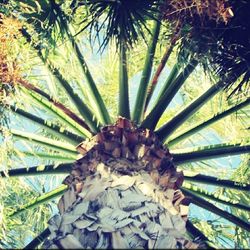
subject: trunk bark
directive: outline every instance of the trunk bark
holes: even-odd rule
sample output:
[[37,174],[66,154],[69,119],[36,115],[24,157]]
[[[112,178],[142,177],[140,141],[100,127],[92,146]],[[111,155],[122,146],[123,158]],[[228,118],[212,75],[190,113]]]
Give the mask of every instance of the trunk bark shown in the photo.
[[85,156],[76,162],[71,173],[63,182],[70,187],[60,200],[58,206],[60,213],[50,219],[49,224],[50,236],[44,243],[42,247],[46,249],[68,249],[79,248],[84,249],[88,248],[123,249],[135,248],[146,249],[172,249],[181,248],[192,249],[202,247],[186,238],[186,224],[188,209],[188,202],[179,189],[183,179],[182,173],[178,173],[171,161],[171,156],[150,130],[136,128],[130,121],[120,118],[115,125],[105,127],[89,142],[80,144],[77,149]]

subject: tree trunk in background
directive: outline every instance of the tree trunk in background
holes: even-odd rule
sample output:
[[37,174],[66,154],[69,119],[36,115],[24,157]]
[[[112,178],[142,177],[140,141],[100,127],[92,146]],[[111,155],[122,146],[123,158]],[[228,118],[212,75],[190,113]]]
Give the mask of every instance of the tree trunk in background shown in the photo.
[[172,158],[168,150],[164,148],[155,135],[149,130],[136,128],[130,121],[120,118],[115,125],[105,127],[90,141],[84,142],[77,147],[84,157],[77,161],[71,173],[63,182],[70,187],[60,200],[58,205],[60,213],[49,220],[49,227],[51,234],[42,247],[47,249],[54,248],[66,249],[73,248],[92,248],[96,249],[103,248],[123,249],[134,248],[154,249],[199,248],[199,245],[190,241],[185,238],[188,203],[186,199],[179,189],[183,181],[183,176],[181,172],[177,172],[172,162]]

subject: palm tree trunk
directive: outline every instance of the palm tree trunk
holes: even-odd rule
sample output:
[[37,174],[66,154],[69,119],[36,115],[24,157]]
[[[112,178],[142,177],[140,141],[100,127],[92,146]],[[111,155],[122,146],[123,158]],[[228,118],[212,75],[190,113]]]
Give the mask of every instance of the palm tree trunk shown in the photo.
[[153,133],[146,129],[138,129],[128,120],[121,117],[115,125],[105,127],[88,143],[83,143],[78,146],[78,151],[82,153],[83,157],[75,163],[70,175],[63,181],[69,187],[58,203],[59,213],[50,219],[49,224],[50,235],[43,245],[45,249],[58,248],[63,249],[72,248],[111,248],[116,249],[141,248],[145,249],[152,248],[158,249],[163,248],[198,248],[200,244],[191,242],[185,238],[188,207],[188,201],[179,189],[183,181],[183,173],[177,172],[171,160],[171,156],[158,140]]
[[114,172],[110,174],[110,169],[115,168],[120,168],[125,162],[130,165],[127,161],[119,159],[111,161],[107,166],[102,163],[98,163],[95,174],[87,177],[83,183],[79,182],[71,187],[60,200],[59,205],[60,215],[56,215],[49,221],[50,237],[43,246],[45,248],[58,248],[62,249],[73,248],[92,248],[96,249],[103,248],[121,249],[136,248],[156,249],[165,248],[175,249],[179,246],[192,248],[197,248],[198,244],[192,243],[184,238],[186,230],[184,217],[186,217],[186,206],[178,204],[179,200],[175,201],[177,192],[172,189],[164,191],[156,184],[148,173],[142,170],[132,176],[128,175],[121,175]]

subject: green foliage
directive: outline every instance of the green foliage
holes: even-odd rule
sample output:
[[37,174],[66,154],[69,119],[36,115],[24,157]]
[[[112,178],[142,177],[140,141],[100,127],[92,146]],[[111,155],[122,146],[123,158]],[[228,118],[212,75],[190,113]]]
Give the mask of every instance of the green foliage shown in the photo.
[[[10,77],[5,81],[14,91],[1,104],[1,108],[7,114],[4,125],[1,129],[0,165],[1,171],[18,176],[31,174],[24,167],[38,166],[40,172],[35,168],[30,168],[30,172],[43,175],[18,179],[14,178],[0,179],[0,240],[0,248],[21,248],[47,227],[47,220],[54,211],[54,201],[44,204],[32,203],[59,185],[63,178],[52,176],[68,171],[73,161],[79,158],[75,148],[79,142],[94,135],[102,125],[111,123],[117,119],[117,113],[128,117],[130,109],[138,109],[138,113],[132,120],[143,126],[159,132],[162,128],[167,128],[160,137],[169,141],[200,124],[204,129],[191,134],[171,146],[170,151],[174,157],[174,162],[180,164],[179,169],[223,178],[249,184],[248,161],[238,157],[236,162],[230,155],[249,153],[249,105],[239,106],[249,98],[247,91],[238,98],[227,99],[227,94],[216,89],[214,82],[220,82],[223,72],[229,71],[227,78],[232,83],[232,73],[236,72],[233,79],[241,87],[242,79],[247,82],[246,64],[239,58],[239,64],[232,64],[238,60],[235,55],[223,65],[223,56],[227,56],[228,49],[221,51],[212,43],[215,55],[209,53],[209,48],[203,46],[205,31],[189,23],[181,27],[181,34],[164,67],[150,100],[148,93],[148,87],[173,34],[173,26],[176,20],[164,20],[159,30],[160,23],[156,22],[155,37],[146,30],[152,30],[152,19],[155,19],[158,8],[156,1],[119,1],[113,0],[84,1],[24,0],[18,1],[10,0],[11,8],[1,4],[0,12],[11,15],[10,10],[15,9],[13,21],[21,22],[22,27],[19,39],[14,39],[17,62],[20,69],[15,80]],[[221,212],[222,219],[202,220],[203,211],[199,213],[194,209],[195,217],[191,219],[207,237],[217,245],[243,248],[247,247],[247,232],[239,226],[243,223],[229,224],[225,219],[225,213]],[[211,202],[212,196],[227,197],[232,201],[237,201],[248,207],[250,196],[244,191],[229,190],[228,188],[217,188],[210,192],[211,196],[205,198]],[[212,66],[220,65],[213,82],[205,75],[200,66],[205,61],[216,62]],[[216,114],[224,112],[230,109],[234,110],[215,123],[211,123],[205,128],[205,122]],[[242,221],[249,221],[249,214],[234,207],[229,210]],[[224,40],[217,39],[230,47],[229,30],[225,34],[215,30]],[[26,205],[32,204],[26,210],[13,217],[7,216]],[[89,43],[88,37],[99,39],[101,47],[94,43]],[[126,49],[126,61],[123,53],[117,54],[122,43]],[[208,180],[205,187],[200,184],[199,188],[210,187],[215,183]],[[232,176],[233,167],[241,161],[241,165]],[[241,18],[235,17],[230,25],[240,22]],[[119,82],[119,55],[121,60],[121,73]],[[102,48],[102,56],[94,52]],[[144,109],[147,97],[149,105]],[[118,111],[119,106],[127,112]],[[173,67],[175,74],[169,75]],[[177,20],[183,12],[178,12]],[[215,32],[212,25],[209,30]],[[190,152],[184,153],[191,147]],[[225,210],[224,204],[220,209]],[[198,151],[193,147],[200,147]],[[93,35],[92,31],[98,32]]]
[[[85,28],[90,25],[90,30],[93,34],[95,31],[94,38],[99,39],[100,43],[100,48],[105,48],[112,38],[114,39],[118,48],[123,44],[127,47],[131,47],[138,40],[140,36],[145,38],[145,30],[148,30],[145,17],[152,19],[152,18],[156,18],[158,11],[157,1],[153,0],[144,1],[142,0],[127,0],[113,1],[99,0],[97,1],[85,1],[84,3],[80,3],[87,8],[87,13],[90,17],[87,16],[83,21],[83,22],[87,23]],[[101,33],[104,37],[99,37]]]
[[[250,158],[246,157],[242,163],[234,173],[233,172],[232,178],[240,182],[248,182],[250,178],[250,172],[249,168],[250,164],[249,159]],[[236,227],[234,237],[235,244],[235,248],[249,248],[250,234],[246,232],[240,228]],[[243,204],[248,205],[249,205],[250,194],[249,193],[241,192],[232,192],[232,190],[221,189],[219,192],[223,193],[225,195],[230,198],[235,198]],[[230,208],[232,213],[246,221],[250,221],[250,216],[248,212],[239,210],[234,208]]]
[[[228,223],[222,222],[217,218],[205,221],[204,219],[200,220],[196,218],[192,218],[192,222],[201,230],[202,230],[207,237],[218,246],[222,248],[248,249],[250,237],[249,232],[245,231],[234,225]],[[218,188],[213,191],[213,195],[226,197],[226,199],[234,199],[235,201],[247,206],[249,205],[249,192],[240,191],[226,188]],[[244,157],[241,165],[236,169],[232,175],[232,177],[235,181],[242,182],[249,182],[249,161],[248,157]],[[231,207],[228,207],[227,211],[229,211],[233,214],[245,221],[249,221],[249,212],[239,209]],[[229,239],[232,239],[234,243],[231,245]]]
[[[52,214],[52,206],[55,210],[55,203],[44,204],[37,207],[31,210],[27,210],[24,212],[12,218],[8,217],[8,214],[14,211],[23,205],[31,201],[35,197],[39,197],[41,193],[38,192],[23,179],[12,179],[14,180],[7,179],[5,180],[1,179],[0,187],[1,213],[0,211],[1,216],[0,225],[1,223],[0,238],[0,248],[9,248],[10,246],[13,248],[21,248],[29,242],[31,238],[35,237],[46,225],[48,220]],[[39,182],[38,179],[35,182],[37,187]]]
[[[241,0],[231,0],[227,1],[220,1],[210,2],[206,8],[199,8],[199,4],[204,4],[197,1],[190,7],[191,2],[188,3],[190,8],[181,8],[186,1],[182,1],[181,5],[172,16],[170,15],[171,22],[176,21],[179,19],[184,28],[182,29],[183,33],[180,48],[181,53],[185,54],[187,53],[196,54],[205,67],[212,68],[213,73],[217,74],[225,84],[225,88],[229,89],[229,94],[232,95],[238,92],[246,91],[249,81],[250,74],[249,69],[250,60],[249,53],[249,33],[250,25],[248,11],[250,7],[249,1]],[[185,12],[189,12],[186,16]],[[213,15],[212,19],[209,15]],[[240,26],[240,29],[235,28]]]

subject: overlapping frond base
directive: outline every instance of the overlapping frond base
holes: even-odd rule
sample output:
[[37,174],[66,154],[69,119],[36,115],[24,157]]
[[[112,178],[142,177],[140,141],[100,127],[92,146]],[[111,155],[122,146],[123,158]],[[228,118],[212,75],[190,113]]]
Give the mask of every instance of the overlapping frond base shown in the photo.
[[116,249],[139,248],[143,249],[154,248],[174,248],[198,248],[199,245],[190,241],[185,238],[185,223],[188,211],[188,203],[179,188],[183,180],[182,173],[178,173],[171,160],[171,156],[158,140],[153,133],[145,129],[138,129],[127,120],[121,118],[115,125],[106,127],[89,142],[79,145],[78,150],[84,154],[83,158],[77,161],[70,175],[63,181],[70,187],[60,200],[58,204],[60,215],[56,215],[49,221],[50,237],[43,243],[43,248],[58,248],[62,249],[73,248],[112,248]]

